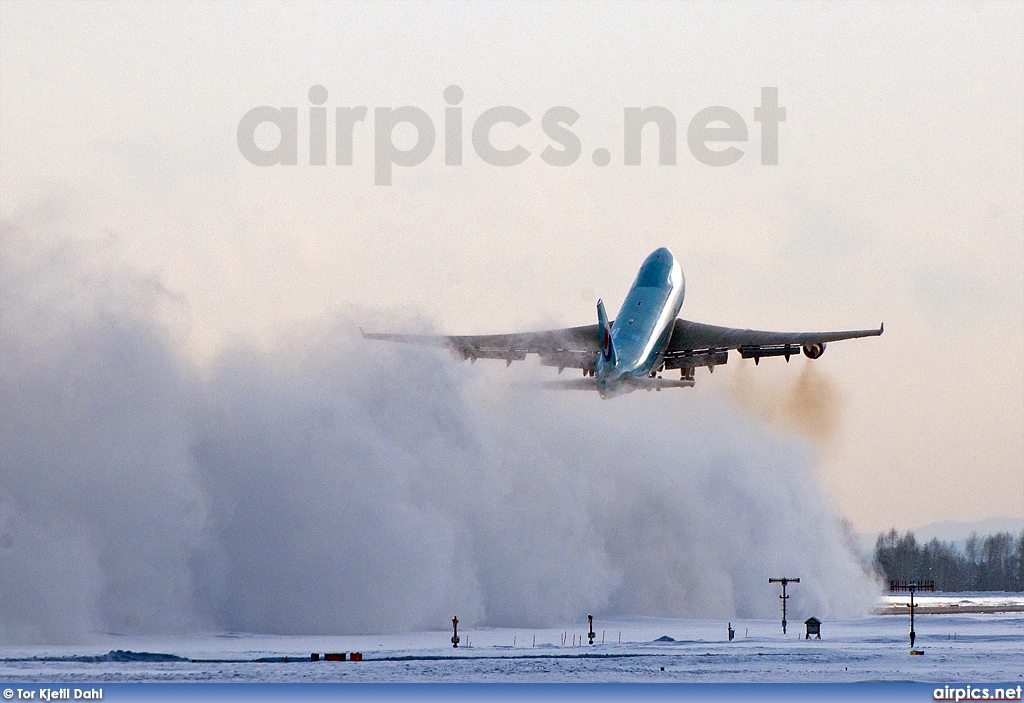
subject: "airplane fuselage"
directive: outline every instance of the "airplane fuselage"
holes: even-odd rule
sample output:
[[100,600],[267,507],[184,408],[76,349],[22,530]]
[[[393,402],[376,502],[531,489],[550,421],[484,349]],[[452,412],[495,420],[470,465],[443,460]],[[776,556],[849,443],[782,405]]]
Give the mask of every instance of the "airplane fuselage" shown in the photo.
[[598,359],[595,376],[601,395],[615,394],[617,390],[628,391],[631,379],[645,378],[658,371],[685,294],[685,280],[680,266],[668,248],[659,248],[647,257],[625,299],[618,315],[611,326],[610,337],[614,355],[604,354]]

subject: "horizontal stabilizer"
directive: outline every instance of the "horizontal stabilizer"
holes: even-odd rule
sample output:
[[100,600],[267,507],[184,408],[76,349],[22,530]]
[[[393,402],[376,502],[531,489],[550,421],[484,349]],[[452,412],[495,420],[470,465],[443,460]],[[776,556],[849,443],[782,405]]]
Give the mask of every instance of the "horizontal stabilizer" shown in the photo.
[[563,390],[586,390],[597,391],[598,387],[596,379],[592,378],[583,378],[570,380],[543,382],[542,387],[546,389]]
[[652,378],[638,378],[625,381],[637,389],[656,390],[666,388],[678,388],[693,387],[696,383],[691,379],[674,379]]
[[[628,378],[621,381],[621,385],[626,386],[633,390],[659,390],[665,388],[677,388],[694,387],[695,381],[686,379],[638,378]],[[593,378],[584,378],[560,381],[543,382],[543,388],[561,390],[599,390],[597,379]]]

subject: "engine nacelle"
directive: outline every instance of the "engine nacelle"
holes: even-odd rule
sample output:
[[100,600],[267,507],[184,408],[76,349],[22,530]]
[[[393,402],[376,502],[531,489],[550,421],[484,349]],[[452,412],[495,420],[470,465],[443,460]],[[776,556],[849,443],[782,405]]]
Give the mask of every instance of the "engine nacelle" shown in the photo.
[[804,355],[810,359],[817,359],[823,354],[826,346],[825,343],[816,343],[814,344],[805,344],[802,348]]

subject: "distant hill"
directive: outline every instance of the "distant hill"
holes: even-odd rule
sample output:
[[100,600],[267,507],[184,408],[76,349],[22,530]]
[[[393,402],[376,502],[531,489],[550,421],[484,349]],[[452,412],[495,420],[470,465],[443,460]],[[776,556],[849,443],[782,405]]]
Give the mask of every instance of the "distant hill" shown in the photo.
[[[1009,532],[1018,536],[1024,529],[1024,518],[995,517],[979,521],[971,522],[946,521],[908,529],[914,536],[919,544],[927,542],[934,538],[947,542],[954,542],[960,547],[973,531],[982,537],[1004,532]],[[861,533],[856,535],[858,545],[862,553],[868,556],[872,555],[879,532]],[[908,530],[897,528],[901,535]]]
[[983,537],[1003,532],[1009,532],[1018,536],[1024,529],[1024,518],[995,517],[980,521],[972,522],[962,522],[950,521],[930,524],[911,530],[919,542],[927,542],[934,538],[944,541],[963,542],[973,531]]

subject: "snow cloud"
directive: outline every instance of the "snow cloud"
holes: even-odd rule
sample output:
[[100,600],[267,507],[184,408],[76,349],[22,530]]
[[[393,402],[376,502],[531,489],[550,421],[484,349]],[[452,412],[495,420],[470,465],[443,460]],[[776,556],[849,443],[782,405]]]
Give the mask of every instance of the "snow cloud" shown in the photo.
[[503,366],[457,364],[444,353],[365,342],[356,329],[381,311],[336,316],[283,334],[271,349],[239,341],[209,362],[194,362],[187,352],[188,303],[118,261],[117,242],[83,243],[63,206],[49,203],[0,223],[0,534],[0,641],[53,643],[86,640],[91,632],[179,633],[206,630],[284,633],[351,633],[443,628],[454,613],[468,625],[545,625],[580,620],[587,612],[712,618],[775,617],[779,603],[769,576],[801,576],[791,602],[793,619],[865,613],[876,594],[815,483],[811,445],[778,435],[712,392],[636,394],[611,401],[511,384]]

